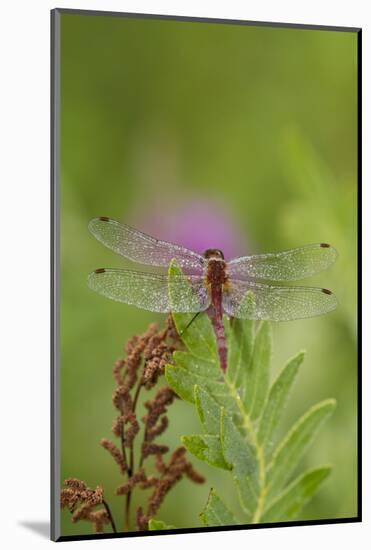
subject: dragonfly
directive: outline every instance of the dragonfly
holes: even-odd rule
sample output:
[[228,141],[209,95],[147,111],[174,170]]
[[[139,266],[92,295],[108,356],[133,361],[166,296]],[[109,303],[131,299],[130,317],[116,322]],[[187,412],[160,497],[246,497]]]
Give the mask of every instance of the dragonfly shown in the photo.
[[[258,320],[286,321],[307,318],[328,313],[337,307],[336,296],[327,288],[283,285],[283,283],[305,279],[327,269],[337,258],[337,250],[326,243],[311,244],[279,252],[244,256],[225,261],[223,251],[218,249],[208,249],[202,255],[176,244],[155,238],[113,219],[103,216],[92,219],[87,227],[97,240],[116,253],[134,262],[148,266],[168,268],[173,259],[182,270],[170,280],[168,273],[138,271],[129,269],[99,268],[88,275],[88,287],[111,299],[154,312],[167,313],[207,313],[211,321],[215,334],[221,370],[225,372],[227,368],[227,348],[223,320],[223,313],[232,318]],[[185,292],[184,281],[185,277],[189,285]],[[173,290],[172,296],[168,289],[171,283]]]

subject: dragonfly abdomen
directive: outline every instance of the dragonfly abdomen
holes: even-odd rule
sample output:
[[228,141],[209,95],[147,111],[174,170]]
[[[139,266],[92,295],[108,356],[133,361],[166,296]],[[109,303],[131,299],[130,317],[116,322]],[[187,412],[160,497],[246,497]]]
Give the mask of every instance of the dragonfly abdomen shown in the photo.
[[224,373],[227,368],[227,348],[223,320],[222,298],[223,290],[228,281],[226,270],[226,262],[222,259],[210,258],[208,264],[206,277],[209,288],[210,289],[211,305],[208,311],[208,314],[212,322],[216,338],[217,346],[221,369]]
[[220,361],[220,365],[223,372],[225,372],[227,368],[227,348],[224,327],[223,320],[222,316],[217,314],[215,310],[214,306],[210,306],[208,313],[213,326],[216,338],[218,353]]

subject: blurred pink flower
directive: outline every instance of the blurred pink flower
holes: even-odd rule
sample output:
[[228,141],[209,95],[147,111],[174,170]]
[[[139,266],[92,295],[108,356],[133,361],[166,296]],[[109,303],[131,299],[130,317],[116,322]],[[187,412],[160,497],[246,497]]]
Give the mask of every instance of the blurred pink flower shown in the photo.
[[185,200],[167,201],[165,212],[162,202],[160,206],[157,200],[148,212],[138,212],[134,222],[135,226],[153,236],[165,240],[184,246],[201,254],[208,248],[217,248],[222,250],[226,259],[248,254],[248,247],[242,233],[238,228],[236,222],[225,207],[215,201],[193,197]]

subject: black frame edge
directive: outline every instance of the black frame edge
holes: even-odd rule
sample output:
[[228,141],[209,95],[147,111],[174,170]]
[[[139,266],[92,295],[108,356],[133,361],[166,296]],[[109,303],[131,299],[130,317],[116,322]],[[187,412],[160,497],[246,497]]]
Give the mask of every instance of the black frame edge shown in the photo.
[[60,540],[60,518],[59,495],[60,467],[60,459],[59,400],[59,176],[59,149],[60,85],[60,10],[55,9],[50,12],[50,147],[51,154],[50,163],[50,216],[51,220],[50,235],[50,258],[51,274],[50,285],[51,307],[51,318],[50,322],[51,338],[50,375],[51,380],[50,391],[50,451],[51,457],[50,474],[51,478],[50,491],[50,538],[54,541]]
[[308,30],[330,31],[351,32],[357,32],[362,29],[358,27],[335,26],[314,24],[290,23],[281,22],[255,21],[249,20],[227,19],[205,17],[191,16],[186,16],[154,14],[131,12],[122,12],[65,8],[56,8],[55,10],[62,14],[100,16],[104,15],[106,16],[144,19],[175,20],[181,22],[197,22],[204,23],[227,24],[247,26],[272,27],[281,27]]
[[358,485],[358,498],[357,500],[358,516],[362,522],[362,29],[359,29],[357,35],[357,134],[357,187],[358,191],[357,202],[357,310],[358,327],[357,340],[358,368],[357,373],[357,441],[358,463],[357,479]]
[[289,528],[295,526],[309,527],[315,525],[329,525],[336,524],[357,523],[361,521],[358,517],[342,518],[316,520],[310,520],[283,522],[260,524],[240,525],[213,527],[205,527],[148,531],[143,531],[123,533],[108,533],[85,535],[60,536],[56,542],[64,542],[84,540],[109,539],[154,536],[168,535],[204,533],[212,532],[239,531],[246,531],[254,529],[285,528]]

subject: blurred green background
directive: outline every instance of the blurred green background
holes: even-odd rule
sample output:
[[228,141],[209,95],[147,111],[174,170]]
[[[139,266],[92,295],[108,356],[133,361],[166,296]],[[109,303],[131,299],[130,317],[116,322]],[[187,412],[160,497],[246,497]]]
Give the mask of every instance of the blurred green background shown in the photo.
[[[352,517],[357,513],[356,405],[357,401],[356,303],[357,96],[357,34],[352,33],[70,14],[61,15],[61,477],[79,477],[93,487],[102,483],[119,526],[122,520],[123,497],[114,496],[114,489],[122,480],[109,454],[98,445],[101,437],[111,437],[113,379],[110,370],[129,336],[143,332],[151,321],[163,322],[163,317],[107,300],[87,289],[87,274],[97,267],[120,267],[129,264],[104,247],[87,232],[88,221],[95,216],[109,216],[166,239],[200,248],[206,241],[226,250],[228,255],[276,251],[313,242],[330,242],[340,251],[337,263],[329,270],[309,282],[333,289],[339,299],[339,308],[328,316],[274,325],[274,373],[299,349],[307,350],[306,359],[284,415],[282,434],[308,406],[326,397],[335,397],[339,403],[334,415],[326,424],[303,461],[308,467],[331,462],[335,469],[323,488],[301,514],[300,519]],[[179,527],[200,526],[198,517],[211,487],[215,487],[233,509],[237,499],[228,474],[192,460],[208,481],[200,486],[184,480],[171,491],[157,517]],[[177,447],[181,435],[200,431],[192,406],[178,401],[170,410],[171,426],[161,439]],[[68,511],[62,513],[62,535],[91,533],[90,525],[82,522],[72,525]]]

